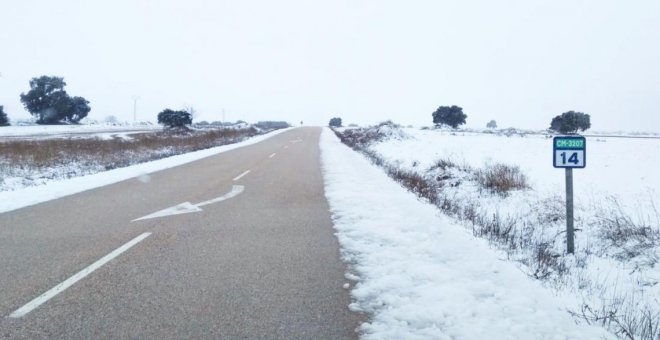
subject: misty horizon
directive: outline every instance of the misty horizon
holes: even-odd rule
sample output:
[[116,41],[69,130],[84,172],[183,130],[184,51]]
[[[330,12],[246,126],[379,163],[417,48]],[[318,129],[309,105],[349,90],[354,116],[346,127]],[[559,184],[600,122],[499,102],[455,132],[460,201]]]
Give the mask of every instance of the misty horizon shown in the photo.
[[344,123],[371,124],[390,119],[402,125],[431,126],[433,112],[441,105],[460,105],[468,116],[466,127],[482,128],[493,118],[501,128],[547,129],[553,116],[572,110],[590,114],[594,131],[636,131],[659,132],[660,49],[655,41],[660,28],[660,3],[649,1],[626,3],[614,1],[544,1],[534,2],[512,1],[493,3],[487,1],[398,3],[391,1],[343,1],[308,3],[302,1],[221,3],[208,1],[142,1],[138,3],[124,0],[108,3],[23,1],[0,4],[4,24],[12,29],[3,32],[0,59],[0,102],[12,121],[31,117],[20,102],[19,95],[28,91],[30,78],[46,75],[65,77],[67,92],[90,100],[89,119],[101,121],[111,115],[122,121],[133,121],[133,98],[137,95],[137,120],[156,122],[156,115],[165,108],[178,109],[192,106],[196,109],[195,122],[224,120],[231,121],[285,120],[294,124],[325,125],[331,117],[341,117]]

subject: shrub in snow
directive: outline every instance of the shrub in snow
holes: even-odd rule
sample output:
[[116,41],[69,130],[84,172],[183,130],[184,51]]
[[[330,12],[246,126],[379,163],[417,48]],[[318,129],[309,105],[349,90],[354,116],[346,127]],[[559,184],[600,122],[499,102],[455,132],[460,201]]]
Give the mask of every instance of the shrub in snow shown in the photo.
[[492,164],[476,172],[477,180],[482,187],[491,191],[492,192],[505,196],[512,190],[523,190],[528,188],[526,176],[521,172],[518,166],[514,166],[503,164]]
[[9,120],[6,113],[4,111],[4,107],[0,105],[0,126],[6,126],[10,125],[9,122]]
[[20,99],[27,111],[31,113],[37,120],[37,124],[56,124],[64,122],[78,123],[82,119],[87,116],[91,109],[89,106],[89,101],[82,97],[70,97],[64,89],[66,85],[62,77],[42,76],[38,78],[34,78],[29,82],[30,90],[26,93],[20,95]]
[[253,125],[260,129],[268,131],[272,130],[281,129],[287,128],[291,126],[288,122],[284,121],[260,121]]
[[432,114],[433,118],[433,123],[437,126],[447,125],[455,128],[466,123],[467,115],[463,113],[462,108],[455,105],[451,106],[441,106]]
[[335,131],[337,135],[342,141],[342,142],[355,149],[360,150],[372,143],[392,139],[403,140],[411,137],[403,131],[400,126],[390,121],[386,121],[378,124],[378,125],[366,128],[361,128],[347,129],[342,132]]
[[497,128],[497,124],[495,120],[492,120],[487,123],[487,128],[492,129],[493,129]]
[[189,112],[181,110],[175,111],[170,109],[166,109],[158,114],[158,123],[166,126],[172,128],[179,127],[183,127],[192,124],[192,116]]
[[590,115],[581,112],[569,111],[563,113],[560,115],[553,118],[551,122],[550,129],[558,132],[564,134],[573,134],[579,131],[584,131],[590,128]]
[[631,216],[615,197],[609,197],[605,200],[609,203],[604,206],[599,207],[593,224],[599,231],[599,235],[614,251],[609,254],[620,260],[628,260],[635,259],[638,266],[655,266],[660,260],[657,255],[649,251],[660,245],[660,214],[655,208],[655,203],[651,202],[650,207],[645,207],[645,214],[641,214],[637,217]]
[[342,119],[338,117],[333,117],[335,118],[330,119],[329,124],[330,127],[341,127],[342,125]]

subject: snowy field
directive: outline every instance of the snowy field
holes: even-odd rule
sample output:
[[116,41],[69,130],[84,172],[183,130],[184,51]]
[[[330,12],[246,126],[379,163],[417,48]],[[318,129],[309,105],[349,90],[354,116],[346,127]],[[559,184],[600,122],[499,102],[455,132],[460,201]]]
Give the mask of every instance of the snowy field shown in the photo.
[[602,328],[575,323],[565,309],[562,302],[537,282],[529,279],[512,263],[505,260],[506,255],[490,248],[486,241],[474,237],[431,205],[423,202],[390,179],[378,168],[340,142],[329,129],[325,129],[321,138],[321,151],[326,193],[342,250],[342,256],[352,270],[346,277],[357,282],[351,294],[355,300],[352,309],[369,313],[372,317],[360,327],[365,339],[601,339],[612,338]]
[[[439,159],[449,159],[456,163],[469,165],[475,168],[494,163],[517,164],[528,178],[533,189],[542,195],[563,194],[564,186],[564,171],[552,167],[552,139],[538,135],[514,136],[508,137],[488,134],[466,133],[455,133],[431,130],[403,129],[404,133],[412,138],[391,139],[386,142],[374,145],[372,149],[391,161],[400,163],[403,167],[411,167],[415,161],[420,168],[427,168]],[[584,201],[593,197],[618,196],[624,204],[633,206],[638,204],[640,199],[646,203],[652,199],[660,204],[660,138],[654,139],[603,137],[587,137],[587,165],[585,169],[574,170],[574,194],[577,200]]]
[[116,135],[120,138],[124,136],[136,133],[158,131],[162,130],[162,126],[144,122],[146,123],[124,124],[113,124],[101,123],[97,124],[63,125],[24,125],[0,127],[0,139],[42,139],[59,138],[82,137],[95,138],[93,137],[104,138],[111,138]]
[[[660,215],[658,207],[660,203],[660,139],[625,138],[596,136],[587,138],[587,168],[574,170],[576,246],[576,255],[567,255],[565,241],[564,170],[552,167],[552,139],[543,135],[503,135],[441,130],[423,130],[386,125],[370,129],[377,137],[359,148],[380,160],[386,172],[416,173],[437,188],[440,203],[436,209],[445,211],[459,227],[491,241],[491,247],[507,253],[498,258],[506,258],[518,266],[519,270],[545,286],[574,318],[575,322],[602,326],[620,338],[645,339],[658,339],[660,323]],[[493,168],[497,163],[517,168],[526,179],[527,189],[498,193],[484,189],[479,182],[479,173]]]

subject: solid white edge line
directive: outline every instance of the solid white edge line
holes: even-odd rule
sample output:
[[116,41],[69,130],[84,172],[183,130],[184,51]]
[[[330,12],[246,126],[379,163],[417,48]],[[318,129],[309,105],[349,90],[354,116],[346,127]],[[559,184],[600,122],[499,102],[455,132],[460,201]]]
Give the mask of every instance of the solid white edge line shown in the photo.
[[22,317],[65,290],[94,271],[132,247],[152,234],[149,232],[145,232],[105,256],[49,290],[26,304],[9,315],[10,318],[18,318]]
[[247,170],[241,174],[233,179],[233,181],[237,181],[238,180],[249,173],[250,173],[250,170]]
[[273,158],[276,154],[277,153],[274,153],[270,155],[269,158]]

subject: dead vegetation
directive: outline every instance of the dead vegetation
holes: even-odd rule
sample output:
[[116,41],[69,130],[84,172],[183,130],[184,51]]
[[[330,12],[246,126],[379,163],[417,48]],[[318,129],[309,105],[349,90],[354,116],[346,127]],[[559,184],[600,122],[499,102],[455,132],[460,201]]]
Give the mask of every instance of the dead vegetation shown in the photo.
[[[608,243],[611,249],[616,250],[613,256],[621,260],[626,260],[649,254],[649,250],[654,248],[660,245],[660,213],[656,210],[654,204],[651,205],[655,211],[651,214],[635,217],[626,212],[616,198],[612,197],[608,197],[605,201],[609,202],[608,208],[600,208],[593,225],[598,228],[601,239]],[[657,263],[658,258],[646,256],[646,265],[653,266]]]
[[127,166],[185,153],[238,142],[244,139],[259,134],[255,128],[245,129],[220,129],[199,131],[186,129],[166,130],[154,133],[132,134],[129,139],[119,138],[108,139],[92,138],[85,139],[79,138],[36,140],[11,140],[0,142],[0,192],[5,178],[22,178],[23,185],[38,184],[43,180],[68,178]]
[[647,306],[641,306],[633,305],[630,300],[624,297],[603,301],[600,308],[594,308],[587,304],[582,304],[580,311],[575,311],[569,312],[575,317],[582,320],[591,325],[598,325],[610,330],[614,330],[615,335],[622,339],[628,339],[632,340],[641,339],[655,340],[660,339],[660,313],[654,311]]
[[341,133],[335,130],[337,135],[343,143],[356,150],[361,150],[373,143],[381,141],[391,137],[400,138],[405,138],[405,135],[401,133],[400,125],[396,124],[391,121],[386,121],[372,127],[362,128],[354,128],[346,129]]
[[509,192],[515,190],[524,190],[529,188],[526,177],[520,170],[518,166],[512,166],[510,165],[497,163],[495,164],[489,165],[482,169],[476,171],[476,177],[479,184],[484,188],[494,193],[504,196],[508,195]]

